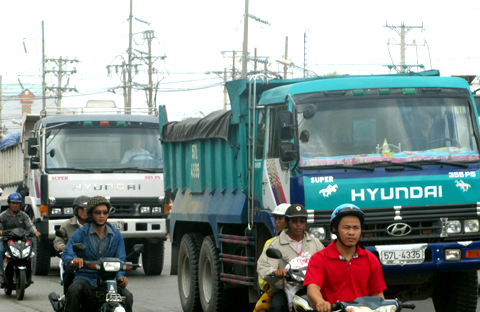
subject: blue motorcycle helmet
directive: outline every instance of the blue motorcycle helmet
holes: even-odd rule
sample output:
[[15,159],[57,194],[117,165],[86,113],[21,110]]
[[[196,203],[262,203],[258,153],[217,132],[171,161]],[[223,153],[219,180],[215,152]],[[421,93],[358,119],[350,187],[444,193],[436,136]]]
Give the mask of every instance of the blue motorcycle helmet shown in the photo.
[[[363,227],[365,218],[364,214],[361,210],[360,208],[355,205],[346,203],[348,204],[343,204],[337,207],[333,212],[331,216],[330,223],[330,228],[332,233],[336,233],[336,231],[341,219],[346,216],[354,216],[359,218],[361,225],[361,227]],[[334,232],[333,228],[335,228],[336,229]]]
[[13,193],[8,196],[7,201],[8,203],[13,202],[18,203],[22,203],[22,196],[18,193]]

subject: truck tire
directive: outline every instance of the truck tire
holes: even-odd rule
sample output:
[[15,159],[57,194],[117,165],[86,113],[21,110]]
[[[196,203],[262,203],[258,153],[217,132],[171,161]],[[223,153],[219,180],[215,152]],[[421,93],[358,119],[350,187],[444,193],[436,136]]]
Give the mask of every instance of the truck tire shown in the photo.
[[146,275],[160,275],[163,269],[164,259],[164,239],[159,242],[155,243],[147,243],[144,251],[142,254],[142,262],[144,271]]
[[200,300],[203,312],[214,312],[223,311],[225,299],[225,292],[222,281],[220,279],[221,267],[221,263],[219,259],[219,251],[212,236],[207,236],[203,241],[200,251],[199,268],[199,282]]
[[201,312],[201,307],[199,295],[198,276],[199,255],[200,247],[203,237],[198,233],[187,233],[182,238],[179,250],[177,268],[177,272],[179,295],[183,311],[186,312]]
[[478,287],[477,276],[477,271],[467,271],[465,272],[459,272],[449,273],[441,282],[437,287],[432,296],[432,299],[436,312],[476,312]]
[[37,239],[35,251],[35,255],[34,274],[37,275],[48,275],[50,267],[51,253],[51,246],[48,240],[41,240]]

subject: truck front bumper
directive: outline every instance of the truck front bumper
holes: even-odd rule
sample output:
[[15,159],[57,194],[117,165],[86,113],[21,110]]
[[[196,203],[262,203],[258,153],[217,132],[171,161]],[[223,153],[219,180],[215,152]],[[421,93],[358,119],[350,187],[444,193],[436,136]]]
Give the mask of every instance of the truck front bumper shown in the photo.
[[[166,238],[167,232],[167,219],[163,218],[153,219],[123,219],[109,218],[107,222],[118,225],[124,225],[118,227],[124,238]],[[43,229],[48,228],[48,239],[55,239],[55,233],[66,220],[64,219],[55,219],[53,220],[42,221],[37,227],[41,232],[43,237],[44,233]]]
[[[425,252],[425,259],[422,263],[418,264],[390,265],[385,265],[382,263],[383,272],[385,276],[392,275],[423,273],[428,273],[456,271],[480,270],[480,257],[477,256],[480,254],[480,241],[461,241],[457,242],[428,243]],[[460,260],[446,260],[446,251],[458,250],[460,255]],[[369,246],[365,248],[378,256],[378,252],[375,246]],[[391,249],[395,249],[395,245],[391,245]],[[469,257],[467,257],[467,251],[471,251],[469,253]],[[476,258],[471,256],[477,254]],[[383,248],[386,246],[377,246]],[[401,245],[405,247],[409,245]]]

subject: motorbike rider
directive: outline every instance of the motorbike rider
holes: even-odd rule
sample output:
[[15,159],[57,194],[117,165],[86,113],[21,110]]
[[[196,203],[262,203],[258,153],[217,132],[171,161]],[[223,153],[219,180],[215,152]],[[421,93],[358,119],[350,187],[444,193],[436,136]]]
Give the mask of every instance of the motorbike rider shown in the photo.
[[[260,277],[267,281],[271,290],[275,293],[270,310],[272,312],[288,312],[288,303],[287,298],[283,289],[283,280],[277,277],[268,277],[267,275],[274,272],[276,276],[285,276],[285,265],[291,260],[302,255],[311,255],[324,248],[323,244],[316,238],[309,235],[306,231],[306,222],[308,214],[304,206],[297,204],[292,204],[285,213],[285,220],[286,226],[285,230],[281,232],[279,236],[274,239],[266,249],[264,249],[257,263],[257,271]],[[266,252],[268,248],[275,248],[281,251],[283,259],[274,259],[267,257]]]
[[[269,215],[270,217],[274,217],[274,225],[276,230],[277,236],[274,237],[267,240],[264,246],[265,250],[275,238],[284,230],[286,226],[285,219],[285,211],[291,206],[287,203],[283,203],[276,206],[273,211]],[[258,312],[266,310],[270,310],[271,305],[275,292],[269,287],[268,283],[259,276],[258,279],[260,288],[263,294],[256,304],[254,312]]]
[[[53,242],[54,243],[54,247],[60,254],[65,248],[68,240],[76,230],[80,228],[86,224],[87,220],[87,213],[85,209],[88,203],[89,197],[83,195],[76,197],[73,203],[74,217],[73,217],[66,221],[61,225],[60,230],[65,232],[67,235],[66,239],[58,236],[57,235]],[[72,282],[75,276],[73,269],[64,264],[65,269],[63,276],[63,284],[64,294],[67,294],[68,289]]]
[[[83,268],[84,263],[82,258],[94,261],[106,257],[116,257],[125,262],[126,255],[124,242],[122,234],[109,223],[107,221],[111,208],[111,204],[105,197],[99,196],[95,196],[89,199],[86,209],[88,218],[85,226],[74,232],[62,254],[62,261],[70,266],[79,268],[73,282],[69,288],[66,297],[66,302],[65,311],[79,311],[82,296],[87,299],[83,304],[88,306],[90,311],[96,311],[99,301],[96,295],[97,285],[97,272]],[[125,297],[125,308],[127,312],[132,312],[133,300],[133,296],[131,292],[127,290],[128,280],[125,276],[125,271],[120,271],[117,276],[118,290],[120,295]],[[84,258],[78,256],[73,250],[73,245],[77,243],[82,243],[86,246],[86,250],[82,253]]]
[[344,204],[339,206],[333,211],[330,222],[331,231],[338,237],[325,248],[313,255],[310,260],[304,281],[304,285],[307,289],[307,296],[318,312],[331,312],[331,304],[339,301],[352,301],[359,297],[366,296],[376,296],[384,298],[383,292],[386,288],[380,263],[375,255],[358,244],[365,218],[363,212],[356,206],[352,204]]
[[[0,235],[2,235],[4,230],[11,230],[17,228],[22,228],[28,231],[34,232],[37,237],[41,235],[32,223],[30,217],[24,212],[19,210],[22,203],[22,196],[18,193],[13,193],[8,196],[7,201],[8,205],[8,209],[0,214]],[[5,247],[3,243],[4,242],[0,242],[0,277],[3,285],[3,261],[5,254]]]

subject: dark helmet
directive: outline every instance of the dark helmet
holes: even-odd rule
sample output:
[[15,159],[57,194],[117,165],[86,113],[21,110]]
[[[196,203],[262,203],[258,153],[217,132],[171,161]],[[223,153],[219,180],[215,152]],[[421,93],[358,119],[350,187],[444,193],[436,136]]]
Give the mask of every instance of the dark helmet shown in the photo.
[[99,205],[104,204],[105,204],[110,212],[111,208],[111,205],[108,199],[102,196],[93,196],[95,197],[91,197],[88,201],[86,208],[87,215],[91,215],[94,208]]
[[286,210],[285,215],[285,221],[287,228],[289,223],[290,218],[300,217],[304,217],[306,218],[308,217],[308,213],[306,209],[303,205],[299,204],[293,204]]
[[331,215],[330,226],[332,233],[334,233],[333,228],[337,229],[338,225],[339,224],[341,219],[346,216],[354,216],[359,218],[362,228],[364,224],[364,214],[360,209],[360,208],[355,205],[351,204],[342,204],[335,209]]
[[8,196],[7,201],[9,203],[11,202],[22,203],[22,196],[18,193],[13,193]]
[[89,197],[87,196],[81,195],[74,199],[73,205],[74,215],[78,217],[78,210],[79,208],[83,208],[85,209],[89,200]]

